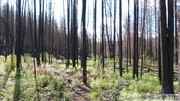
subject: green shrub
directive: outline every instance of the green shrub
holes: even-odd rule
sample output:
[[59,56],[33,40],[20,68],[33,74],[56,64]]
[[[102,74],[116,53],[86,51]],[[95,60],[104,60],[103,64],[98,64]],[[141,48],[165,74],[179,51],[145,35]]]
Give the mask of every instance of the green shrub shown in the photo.
[[60,77],[56,76],[54,76],[51,81],[52,84],[54,89],[57,90],[61,89],[64,83]]
[[132,73],[123,73],[123,79],[124,77],[127,81],[128,80],[132,79]]
[[39,79],[38,77],[39,81],[38,79],[40,87],[44,88],[45,87],[49,85],[50,85],[50,81],[52,77],[48,75],[41,75],[40,77],[39,75]]
[[103,98],[103,96],[102,96],[100,91],[94,92],[96,91],[91,91],[93,92],[88,93],[88,97],[92,100],[102,100]]
[[6,70],[5,68],[6,72],[10,72],[14,70],[15,70],[16,66],[16,56],[14,54],[12,57],[8,57],[5,64],[6,68]]
[[39,78],[39,83],[40,87],[42,87],[43,88],[49,86],[47,85],[51,85],[52,86],[54,90],[58,90],[62,88],[60,87],[62,87],[64,83],[60,77],[56,76],[45,75],[41,75]]
[[158,79],[150,76],[148,77],[143,77],[142,79],[138,80],[134,80],[130,86],[129,86],[128,90],[132,92],[141,93],[148,93],[151,92],[149,93],[156,91],[158,91],[158,93],[161,89],[161,87],[158,81]]

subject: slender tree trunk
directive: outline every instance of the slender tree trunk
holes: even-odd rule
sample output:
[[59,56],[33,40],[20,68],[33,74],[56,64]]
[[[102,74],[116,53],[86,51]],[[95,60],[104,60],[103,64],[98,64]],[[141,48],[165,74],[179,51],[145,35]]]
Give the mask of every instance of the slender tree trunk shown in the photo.
[[143,69],[144,61],[143,61],[144,47],[143,48],[144,44],[144,36],[145,22],[145,18],[147,7],[147,1],[144,1],[144,9],[143,20],[142,24],[143,22],[142,29],[141,42],[142,43],[141,46],[141,77],[142,79]]
[[76,4],[77,6],[76,0],[74,0],[73,14],[73,67],[76,68],[76,59],[77,51],[76,53],[77,43],[76,44],[77,41],[77,30],[76,19],[77,21],[76,16]]
[[[39,27],[38,33],[39,31],[38,41],[38,45],[37,47],[38,49],[37,48],[38,52],[37,54],[40,54],[40,52],[42,48],[41,49],[42,45],[41,41],[42,39],[42,2],[43,1],[39,0],[39,24],[38,29]],[[38,65],[40,65],[40,57],[37,61]]]
[[67,46],[67,63],[66,67],[69,67],[70,61],[70,27],[69,29],[70,25],[70,21],[69,23],[70,17],[70,13],[69,15],[70,11],[69,7],[70,3],[69,2],[71,1],[67,0],[67,21],[68,27],[67,25],[68,29],[68,33]]
[[[7,0],[6,9],[6,22],[7,30],[6,28],[5,33],[8,33],[9,25],[9,0]],[[6,34],[5,47],[6,47],[5,56],[5,60],[7,60],[7,56],[9,52],[8,50],[9,46],[9,38],[8,34]]]
[[20,78],[21,72],[20,74],[21,64],[21,33],[22,35],[21,30],[21,0],[17,0],[17,17],[16,24],[17,22],[16,33],[16,55],[17,59],[16,64],[16,79],[14,91],[13,100],[15,101],[19,101],[20,99]]
[[[36,0],[34,0],[34,47],[35,51],[34,52],[35,58],[37,58],[37,33],[36,20]],[[36,78],[36,67],[34,63],[34,70],[35,80]],[[35,64],[35,61],[34,62]]]
[[161,53],[162,55],[161,50],[161,30],[160,25],[161,27],[160,18],[160,12],[158,12],[158,75],[160,84],[162,84],[162,79],[161,74],[162,76],[161,71]]
[[95,2],[94,6],[95,4],[94,11],[94,33],[93,46],[94,60],[96,63],[96,43],[97,45],[96,39],[96,35],[97,37],[96,32],[96,19],[97,13],[96,15],[97,9],[97,0],[94,0]]
[[119,0],[119,68],[120,76],[122,76],[123,69],[122,66],[122,0]]
[[83,74],[83,82],[86,86],[87,82],[87,79],[86,66],[87,53],[86,48],[86,41],[87,43],[86,38],[87,40],[86,35],[86,26],[85,28],[86,24],[86,0],[83,0],[83,2],[82,7],[83,5],[82,9],[83,8],[82,12],[82,16],[83,28],[83,49],[82,60]]
[[135,75],[138,79],[138,0],[134,0],[134,55],[133,59],[134,57],[133,62],[133,78],[135,78]]
[[102,38],[101,36],[102,42],[102,46],[101,50],[102,54],[101,52],[102,56],[102,67],[104,70],[104,0],[102,0],[102,25],[101,23],[102,30],[101,34],[102,32]]
[[34,42],[35,40],[34,44],[35,50],[35,55],[37,63],[37,65],[40,65],[40,61],[38,53],[38,37],[37,33],[36,20],[36,1],[34,0],[34,32],[35,30],[34,35],[35,33],[34,38]]
[[174,9],[175,15],[175,64],[178,65],[178,36],[177,33],[178,35],[177,26],[177,11],[178,13],[177,8],[177,0],[174,0],[175,4],[174,7],[175,11]]
[[[53,36],[52,29],[52,21],[53,23],[51,15],[52,11],[52,1],[50,0],[49,3],[49,7],[50,5],[49,10],[49,14],[50,12],[49,16],[49,20],[48,27],[49,27],[48,31],[49,33],[48,34],[48,38],[49,44],[48,42],[49,48],[48,46],[49,50],[49,62],[51,65],[52,59],[51,61],[52,49],[52,43],[53,45],[52,40],[52,36],[53,38],[52,34]],[[50,35],[50,33],[51,33],[51,34]]]
[[[63,1],[63,13],[64,19],[63,17],[63,22],[64,26],[63,24],[64,28],[63,30],[64,32],[64,38],[65,36],[64,43],[65,43],[64,48],[65,53],[64,56],[66,60],[67,56],[66,54],[67,54],[66,50],[67,52],[67,47],[66,49],[67,43],[66,31],[66,27],[65,16],[65,6],[64,8],[65,5],[64,0]],[[59,41],[60,41],[60,40],[59,39]],[[59,55],[60,55],[60,54],[59,53]]]
[[113,68],[114,66],[114,71],[115,73],[115,68],[116,64],[115,66],[116,62],[115,63],[116,57],[115,58],[116,53],[115,55],[116,49],[116,0],[114,0],[114,33],[113,37],[114,35],[113,39],[114,37],[113,43],[114,41],[113,46],[113,56],[114,60],[113,63],[114,61],[114,65]]
[[42,60],[43,64],[45,60],[44,57],[45,59],[44,54],[44,37],[45,39],[44,35],[44,0],[41,2],[43,2],[42,6],[43,4],[43,8],[41,9],[43,9],[42,11],[42,15],[41,19],[42,17],[42,21],[41,24],[42,22],[41,26],[42,24],[41,34],[42,32],[41,41],[41,50]]

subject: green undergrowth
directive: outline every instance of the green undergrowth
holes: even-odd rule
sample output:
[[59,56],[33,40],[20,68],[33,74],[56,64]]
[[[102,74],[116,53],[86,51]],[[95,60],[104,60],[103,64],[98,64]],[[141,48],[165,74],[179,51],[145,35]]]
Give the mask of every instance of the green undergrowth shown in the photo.
[[100,93],[100,90],[96,91],[90,91],[92,92],[88,93],[88,97],[92,100],[103,100],[103,96],[101,91]]
[[[129,66],[129,73],[126,72],[126,67],[127,63],[126,59],[123,59],[123,67],[124,69],[122,77],[120,77],[118,68],[114,74],[113,67],[113,59],[105,59],[105,65],[104,71],[101,67],[100,59],[97,58],[96,64],[93,59],[87,59],[87,70],[88,84],[91,89],[87,96],[90,100],[99,100],[97,101],[108,100],[113,101],[118,100],[123,101],[130,100],[128,101],[135,100],[148,100],[141,97],[142,94],[150,95],[157,94],[161,92],[162,87],[159,83],[158,79],[157,72],[152,71],[148,72],[143,70],[143,77],[138,79],[132,79],[132,66]],[[54,75],[44,74],[37,74],[37,82],[34,78],[33,67],[33,59],[30,54],[26,54],[22,56],[21,79],[21,101],[34,101],[38,98],[42,101],[49,101],[47,100],[56,101],[67,101],[74,97],[75,93],[72,89],[74,87],[70,84],[70,90],[66,91],[63,90],[63,86],[67,81],[67,79],[58,75],[52,74]],[[16,66],[15,65],[16,58],[13,56],[14,63],[11,63],[11,56],[7,57],[7,61],[5,63],[5,58],[2,56],[0,56],[0,70],[0,87],[4,89],[0,89],[0,100],[5,101],[12,100],[14,91],[14,86]],[[68,60],[57,60],[53,58],[53,62],[50,66],[57,72],[60,74],[62,70],[63,71],[68,74],[73,76],[77,81],[82,81],[82,74],[81,61],[79,58],[79,65],[76,65],[76,69],[72,67],[72,61],[69,61],[71,65],[67,69],[65,62]],[[145,66],[153,69],[157,67],[157,62],[147,57],[146,58]],[[175,93],[177,93],[178,86],[178,82],[174,80],[174,85]],[[5,76],[8,72],[8,76],[9,75],[6,79],[6,85],[3,87]],[[118,67],[118,63],[116,63],[116,67]],[[132,64],[134,62],[131,60]],[[135,98],[132,97],[135,96]],[[140,65],[140,60],[139,63]]]
[[[37,95],[39,95],[39,100],[44,101],[51,100],[64,101],[68,101],[68,97],[66,96],[66,92],[61,91],[63,84],[64,86],[64,82],[59,76],[41,75],[37,75],[37,82],[35,82],[34,75],[30,72],[22,69],[21,72],[21,79],[20,83],[21,89],[21,98],[19,98],[23,101],[35,101],[37,99]],[[14,85],[15,77],[14,79],[15,74],[16,73],[12,72],[9,77],[6,84],[2,90],[0,90],[0,99],[5,101],[14,99],[13,98],[14,89]]]
[[[88,97],[92,100],[103,100],[108,99],[106,96],[105,92],[110,90],[113,94],[113,91],[118,91],[119,94],[118,97],[112,99],[115,100],[122,100],[127,98],[128,95],[130,99],[131,97],[131,95],[152,94],[157,94],[161,92],[162,87],[159,83],[158,78],[159,77],[153,76],[149,73],[147,73],[143,74],[143,77],[138,79],[134,79],[132,78],[132,74],[131,72],[129,73],[124,72],[122,77],[119,76],[119,72],[117,70],[114,74],[114,71],[110,68],[105,68],[103,72],[103,70],[98,68],[94,68],[93,70],[90,70],[90,74],[88,76],[90,80],[89,83],[92,88],[92,90],[88,95]],[[174,83],[175,94],[177,91],[178,87],[178,83],[176,80]],[[135,99],[144,100],[142,99],[144,98],[138,97]],[[130,100],[129,98],[128,100]]]
[[[49,101],[47,100],[56,101],[68,101],[68,97],[66,96],[66,92],[63,92],[62,90],[62,86],[63,86],[65,81],[59,76],[54,75],[50,75],[42,74],[41,75],[37,74],[37,81],[35,81],[33,70],[33,58],[28,54],[24,54],[26,55],[22,56],[22,65],[21,69],[20,88],[21,93],[20,97],[21,101],[34,101],[39,99],[41,101]],[[6,60],[6,62],[4,56],[0,56],[0,65],[0,101],[11,101],[13,100],[14,88],[15,83],[16,79],[15,80],[16,70],[16,58],[14,55],[12,59],[11,56],[8,56]],[[10,61],[13,59],[13,62]],[[7,75],[8,73],[8,77]]]

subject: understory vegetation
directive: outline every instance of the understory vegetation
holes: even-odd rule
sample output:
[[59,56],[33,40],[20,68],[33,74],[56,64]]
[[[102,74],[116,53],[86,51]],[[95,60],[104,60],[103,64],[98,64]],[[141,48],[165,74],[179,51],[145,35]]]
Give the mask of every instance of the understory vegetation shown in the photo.
[[[95,63],[94,61],[89,59],[87,62],[88,86],[85,86],[82,81],[82,68],[78,65],[76,69],[71,67],[65,68],[64,61],[60,60],[53,59],[52,64],[43,64],[36,69],[37,77],[35,81],[34,75],[33,62],[33,58],[27,54],[22,57],[21,78],[20,82],[21,96],[21,101],[33,101],[38,99],[42,101],[52,100],[55,101],[60,101],[83,100],[100,100],[98,101],[107,100],[112,100],[110,101],[117,100],[139,100],[148,100],[148,97],[152,99],[153,97],[160,100],[158,97],[162,89],[158,79],[157,66],[156,62],[152,60],[147,60],[146,65],[149,67],[144,68],[143,74],[142,78],[134,79],[132,77],[132,66],[129,67],[129,72],[126,72],[126,62],[124,59],[123,66],[124,70],[122,78],[121,76],[120,78],[118,68],[114,74],[111,60],[107,59],[106,61],[106,65],[105,69],[99,68],[98,62]],[[15,66],[16,56],[8,56],[6,62],[4,56],[0,56],[0,88],[1,86],[0,93],[0,100],[4,101],[8,101],[13,99],[14,88],[15,78]],[[178,85],[177,74],[174,75],[175,80],[174,83],[175,93],[177,93]],[[150,67],[150,71],[146,70]],[[172,100],[168,97],[167,99]],[[10,62],[13,60],[15,62]],[[79,63],[80,65],[80,60]]]

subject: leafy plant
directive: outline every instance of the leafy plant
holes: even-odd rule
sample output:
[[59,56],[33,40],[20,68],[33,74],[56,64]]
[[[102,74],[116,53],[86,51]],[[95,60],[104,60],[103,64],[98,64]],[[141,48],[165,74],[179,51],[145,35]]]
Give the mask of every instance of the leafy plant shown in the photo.
[[124,73],[123,75],[123,79],[124,77],[127,81],[128,80],[132,79],[132,74],[130,73]]
[[16,66],[16,56],[14,54],[12,57],[8,57],[5,64],[6,68],[5,70],[6,72],[10,72],[14,70],[15,70]]
[[61,78],[60,78],[57,76],[44,75],[40,75],[42,76],[39,76],[39,85],[43,88],[48,87],[46,86],[51,85],[52,86],[54,90],[60,90],[64,83]]
[[59,77],[55,76],[54,76],[51,81],[53,86],[55,90],[60,90],[64,83]]
[[49,85],[50,85],[50,80],[52,77],[48,75],[43,75],[39,76],[39,81],[38,79],[40,87],[44,88],[45,87]]
[[91,91],[93,92],[88,93],[88,97],[92,100],[102,100],[103,98],[103,96],[102,96],[100,91],[94,92],[96,91]]

